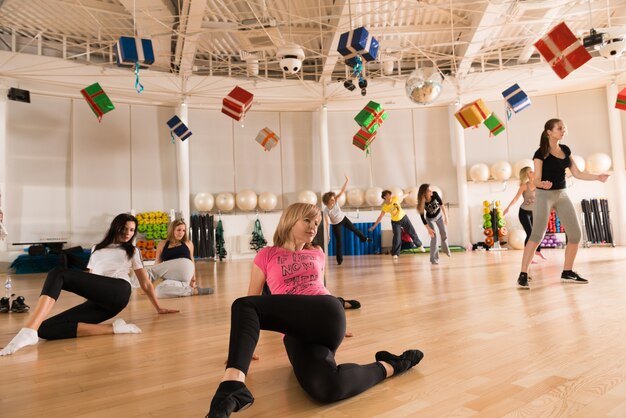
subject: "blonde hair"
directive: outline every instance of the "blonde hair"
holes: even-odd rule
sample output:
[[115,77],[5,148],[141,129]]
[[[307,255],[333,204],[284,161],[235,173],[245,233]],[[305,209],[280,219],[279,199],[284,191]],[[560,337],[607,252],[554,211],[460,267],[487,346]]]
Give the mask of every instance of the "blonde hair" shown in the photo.
[[521,168],[519,173],[520,185],[522,185],[526,184],[529,180],[528,172],[533,171],[532,167],[526,166],[526,167]]
[[178,219],[171,222],[168,228],[167,241],[168,241],[172,244],[176,244],[177,242],[175,237],[174,234],[176,228],[181,225],[185,225],[185,234],[181,240],[180,241],[181,243],[185,243],[189,240],[188,235],[188,229],[186,224],[184,220],[180,219]]
[[[321,218],[320,209],[314,205],[306,203],[294,203],[286,208],[281,216],[275,231],[273,239],[273,245],[275,246],[282,247],[290,238],[291,230],[298,221],[305,219]],[[310,243],[306,243],[303,249],[308,249],[314,246]]]

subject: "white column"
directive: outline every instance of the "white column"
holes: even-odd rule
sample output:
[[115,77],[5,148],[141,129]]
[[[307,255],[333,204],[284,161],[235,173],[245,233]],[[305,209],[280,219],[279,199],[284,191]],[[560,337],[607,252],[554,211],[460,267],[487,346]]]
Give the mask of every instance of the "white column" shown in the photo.
[[612,206],[616,209],[611,214],[611,222],[613,227],[614,241],[617,245],[622,245],[626,244],[626,195],[624,192],[626,189],[626,165],[625,165],[623,136],[620,110],[615,108],[615,102],[618,92],[618,86],[613,82],[606,86],[607,105],[610,133],[611,154],[613,170],[612,179],[608,180],[613,182],[615,201]]
[[[177,171],[178,199],[179,210],[183,219],[188,223],[190,220],[190,178],[189,155],[189,141],[183,141],[176,139]],[[185,97],[184,99],[177,109],[177,114],[183,123],[188,126],[188,111],[187,100]]]
[[328,114],[326,105],[323,105],[320,109],[319,127],[320,143],[321,172],[322,180],[322,189],[324,193],[330,190],[330,170],[329,155],[328,132]]
[[467,168],[464,131],[462,127],[456,120],[454,113],[460,108],[460,104],[455,104],[448,107],[449,113],[451,142],[454,146],[456,154],[456,166],[457,188],[459,209],[458,222],[461,233],[461,242],[463,246],[467,245],[471,240],[469,229],[470,222],[469,217],[469,207],[467,177]]
[[[6,194],[6,167],[7,163],[6,148],[6,132],[7,110],[7,89],[1,79],[0,82],[0,210],[4,211],[6,204],[7,195]],[[0,251],[7,251],[7,240],[0,240]],[[6,225],[6,219],[2,222]]]

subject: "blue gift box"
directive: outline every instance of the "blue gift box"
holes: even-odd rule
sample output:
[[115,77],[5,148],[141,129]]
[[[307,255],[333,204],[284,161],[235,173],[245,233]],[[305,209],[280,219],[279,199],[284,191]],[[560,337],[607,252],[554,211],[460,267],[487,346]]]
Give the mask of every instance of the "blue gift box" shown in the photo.
[[376,59],[379,47],[379,43],[374,37],[370,35],[366,28],[362,27],[341,34],[337,49],[338,52],[347,59],[353,58],[358,54],[366,61],[372,61]]
[[530,99],[524,91],[520,87],[517,83],[502,92],[502,94],[505,99],[509,104],[512,110],[516,113],[527,107],[531,105]]
[[182,140],[180,141],[184,141],[193,134],[186,125],[181,121],[179,117],[175,115],[166,123],[176,136],[177,136]]
[[138,62],[143,65],[150,65],[154,63],[154,52],[151,40],[131,37],[121,36],[116,45],[117,64],[121,66],[126,65],[134,65]]

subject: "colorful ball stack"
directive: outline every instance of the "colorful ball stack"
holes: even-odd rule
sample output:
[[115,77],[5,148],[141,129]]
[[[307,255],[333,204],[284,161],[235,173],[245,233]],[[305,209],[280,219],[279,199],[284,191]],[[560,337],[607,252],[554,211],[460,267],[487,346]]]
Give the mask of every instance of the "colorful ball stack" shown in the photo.
[[540,245],[543,248],[559,248],[563,246],[563,244],[559,239],[556,234],[552,233],[546,233]]
[[138,226],[138,233],[143,235],[144,239],[139,239],[136,246],[140,249],[143,259],[151,260],[156,258],[156,248],[160,240],[167,238],[167,234],[168,226],[170,221],[167,213],[159,211],[152,211],[137,214]]
[[[483,203],[483,226],[485,238],[485,244],[491,248],[495,243],[496,239],[501,242],[508,233],[501,206],[501,202],[499,200],[495,201],[492,206],[489,201],[485,200]],[[497,237],[496,235],[497,230]]]

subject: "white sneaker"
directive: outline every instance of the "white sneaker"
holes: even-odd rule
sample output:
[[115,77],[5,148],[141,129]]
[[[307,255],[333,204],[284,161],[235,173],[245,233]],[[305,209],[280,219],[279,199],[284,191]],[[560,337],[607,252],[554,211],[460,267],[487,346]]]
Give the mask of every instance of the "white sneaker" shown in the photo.
[[394,260],[392,261],[397,261],[399,257],[397,256],[399,255],[393,255],[392,259]]
[[425,253],[425,248],[423,246],[419,246],[417,249],[419,252],[424,253]]

